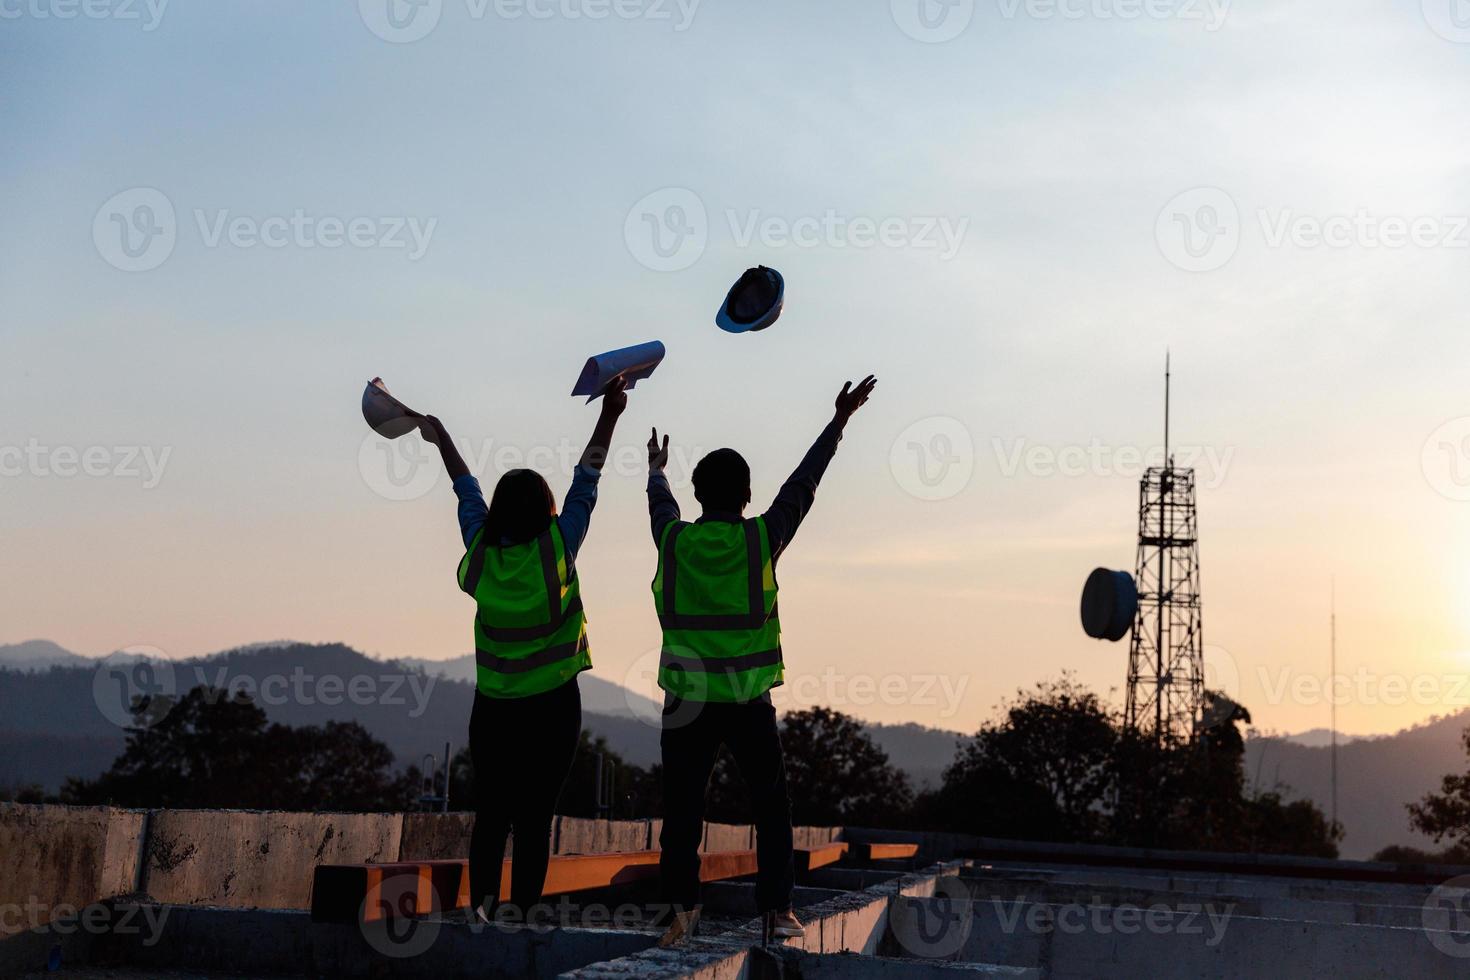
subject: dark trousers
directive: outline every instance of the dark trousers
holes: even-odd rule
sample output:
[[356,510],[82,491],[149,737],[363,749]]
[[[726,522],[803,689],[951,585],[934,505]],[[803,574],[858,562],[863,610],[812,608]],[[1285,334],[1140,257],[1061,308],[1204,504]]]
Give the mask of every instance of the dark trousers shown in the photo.
[[774,706],[762,701],[739,704],[695,704],[674,700],[665,706],[661,738],[665,816],[661,836],[661,875],[667,901],[681,911],[700,903],[700,854],[706,793],[721,744],[729,748],[750,794],[756,827],[758,871],[755,899],[761,912],[789,909],[793,884],[793,837],[783,751],[779,737]]
[[551,826],[557,800],[579,743],[581,727],[581,698],[576,678],[558,688],[532,697],[496,700],[476,693],[470,726],[470,749],[474,772],[476,818],[471,843],[469,866],[472,903],[493,913],[498,905],[507,835],[513,833],[511,902],[522,914],[540,901],[549,859]]

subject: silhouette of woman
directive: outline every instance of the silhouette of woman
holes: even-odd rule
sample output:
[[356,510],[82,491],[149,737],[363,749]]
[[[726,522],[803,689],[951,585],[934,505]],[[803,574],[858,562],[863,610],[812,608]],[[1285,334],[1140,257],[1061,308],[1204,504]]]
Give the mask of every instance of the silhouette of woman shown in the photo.
[[[575,558],[588,530],[600,474],[615,426],[628,401],[621,377],[608,388],[590,441],[582,455],[560,514],[547,482],[532,469],[511,470],[500,477],[489,506],[442,423],[433,416],[422,416],[421,431],[439,448],[459,501],[458,514],[466,552],[459,565],[459,587],[477,601],[475,624],[477,689],[469,727],[476,814],[469,863],[472,910],[483,919],[522,920],[541,898],[549,859],[550,833],[556,802],[580,740],[581,704],[577,675],[591,666]],[[508,833],[513,837],[510,904],[500,908],[502,865]]]

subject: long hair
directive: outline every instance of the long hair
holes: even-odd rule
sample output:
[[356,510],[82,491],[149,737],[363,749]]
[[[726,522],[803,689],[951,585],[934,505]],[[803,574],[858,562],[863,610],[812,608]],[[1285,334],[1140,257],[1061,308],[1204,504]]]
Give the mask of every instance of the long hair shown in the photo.
[[497,484],[490,503],[485,528],[486,542],[493,546],[527,543],[546,532],[556,512],[554,497],[546,481],[539,473],[529,469],[515,469],[504,474]]

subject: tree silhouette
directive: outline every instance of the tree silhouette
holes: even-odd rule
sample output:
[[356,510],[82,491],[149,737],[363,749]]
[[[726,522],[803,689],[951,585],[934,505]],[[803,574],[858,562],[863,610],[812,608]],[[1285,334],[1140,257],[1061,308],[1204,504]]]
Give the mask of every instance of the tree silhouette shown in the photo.
[[[405,809],[417,794],[419,777],[415,769],[395,776],[391,751],[355,722],[330,722],[323,726],[294,727],[267,723],[266,713],[241,693],[232,698],[217,689],[202,686],[171,702],[164,712],[145,698],[135,708],[136,726],[129,729],[126,748],[107,771],[94,780],[69,779],[61,792],[65,802],[84,804],[112,803],[121,806],[365,811]],[[143,721],[154,718],[162,719],[148,726]]]
[[[1437,845],[1447,838],[1451,841],[1451,850],[1457,852],[1470,851],[1470,772],[1462,774],[1448,774],[1442,778],[1440,794],[1428,794],[1418,802],[1407,805],[1411,827],[1431,837]],[[1462,733],[1461,742],[1470,755],[1470,728]]]

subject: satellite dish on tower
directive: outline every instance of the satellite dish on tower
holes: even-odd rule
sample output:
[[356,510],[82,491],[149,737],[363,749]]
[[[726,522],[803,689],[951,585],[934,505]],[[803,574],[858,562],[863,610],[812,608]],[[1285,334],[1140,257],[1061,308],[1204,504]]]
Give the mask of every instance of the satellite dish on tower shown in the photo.
[[1126,636],[1131,628],[1138,609],[1138,592],[1132,574],[1097,567],[1087,578],[1082,594],[1080,610],[1083,629],[1089,637],[1116,642]]

